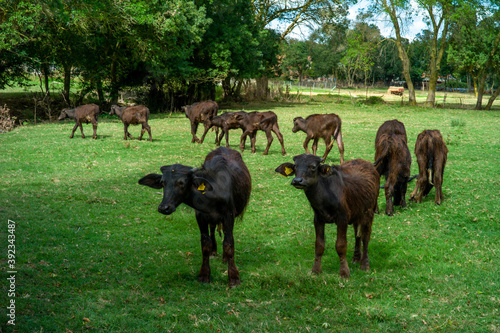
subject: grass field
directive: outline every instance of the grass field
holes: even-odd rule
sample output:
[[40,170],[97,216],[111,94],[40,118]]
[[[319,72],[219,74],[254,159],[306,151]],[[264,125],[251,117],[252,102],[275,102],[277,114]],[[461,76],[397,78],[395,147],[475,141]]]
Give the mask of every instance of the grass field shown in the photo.
[[[272,110],[277,112],[288,155],[281,157],[278,139],[274,141],[268,156],[262,156],[266,137],[260,133],[257,138],[257,154],[251,154],[248,147],[242,155],[252,175],[252,195],[244,218],[235,224],[235,256],[242,284],[233,290],[228,288],[226,267],[221,255],[211,259],[212,284],[199,284],[196,278],[201,264],[200,236],[192,208],[181,206],[169,217],[156,212],[161,196],[155,190],[136,184],[147,173],[158,172],[161,165],[176,163],[199,167],[208,152],[215,148],[211,131],[204,144],[191,144],[188,119],[182,114],[154,115],[150,121],[154,141],[123,141],[123,126],[117,118],[100,118],[97,140],[91,140],[91,125],[83,125],[87,138],[68,139],[74,123],[70,121],[21,127],[0,136],[0,243],[1,252],[0,332],[314,332],[422,332],[500,332],[500,227],[499,222],[500,166],[500,113],[457,109],[435,109],[385,104],[369,106],[347,103],[337,104],[334,97],[315,96],[314,102],[293,104],[266,103],[245,105],[245,110]],[[383,121],[396,118],[405,123],[413,159],[412,174],[418,173],[413,150],[416,137],[424,129],[440,129],[450,151],[444,177],[444,202],[440,207],[434,204],[434,189],[422,204],[410,203],[407,209],[395,208],[395,216],[376,215],[369,249],[371,271],[365,272],[350,263],[351,275],[349,281],[338,278],[339,262],[334,246],[336,234],[334,226],[326,226],[326,248],[321,275],[310,274],[314,257],[313,213],[303,192],[290,186],[290,180],[273,172],[278,165],[303,152],[304,133],[291,133],[293,117],[326,112],[335,112],[341,117],[346,159],[362,158],[373,161],[375,133]],[[9,285],[8,245],[15,245],[15,297],[9,296]],[[15,299],[15,326],[7,325],[8,305]],[[328,164],[339,164],[339,151],[334,147],[327,160]],[[352,257],[354,237],[349,231],[348,258]],[[236,149],[240,130],[231,132],[231,143]],[[380,211],[386,210],[382,190],[379,199]],[[132,126],[130,132],[137,137],[140,129]],[[15,229],[8,228],[8,219],[15,221]],[[14,244],[8,242],[12,233],[16,235]]]

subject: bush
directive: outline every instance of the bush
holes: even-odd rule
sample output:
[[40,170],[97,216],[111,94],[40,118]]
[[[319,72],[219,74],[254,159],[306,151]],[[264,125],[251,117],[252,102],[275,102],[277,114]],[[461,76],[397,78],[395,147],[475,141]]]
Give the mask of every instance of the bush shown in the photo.
[[2,107],[0,105],[0,133],[5,133],[11,131],[14,127],[16,117],[11,117],[10,113],[10,109],[7,108],[7,104]]

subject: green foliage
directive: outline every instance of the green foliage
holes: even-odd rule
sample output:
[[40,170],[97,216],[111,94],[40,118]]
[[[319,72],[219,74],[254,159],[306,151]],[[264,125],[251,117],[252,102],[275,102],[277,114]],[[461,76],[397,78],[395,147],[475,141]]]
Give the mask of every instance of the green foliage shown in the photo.
[[[170,217],[156,212],[161,196],[157,191],[138,185],[136,180],[148,173],[158,172],[161,165],[176,163],[198,166],[213,148],[214,133],[210,132],[204,144],[190,144],[189,122],[183,114],[153,115],[150,121],[154,142],[123,141],[123,124],[118,119],[100,119],[97,140],[68,137],[73,126],[71,121],[20,127],[0,136],[0,222],[0,243],[5,259],[8,219],[16,221],[16,327],[23,332],[107,331],[111,332],[200,331],[242,332],[307,332],[332,331],[353,332],[496,331],[498,327],[499,243],[500,232],[498,167],[500,143],[498,137],[499,118],[497,113],[454,109],[417,108],[386,104],[357,108],[348,103],[338,104],[334,95],[317,97],[314,103],[292,104],[246,104],[245,110],[272,110],[277,113],[288,154],[283,157],[275,139],[268,156],[261,155],[265,147],[265,135],[257,134],[257,154],[251,154],[248,147],[242,155],[252,174],[252,195],[243,220],[235,224],[235,255],[242,281],[241,286],[228,290],[226,267],[221,254],[211,259],[212,283],[207,285],[196,282],[201,260],[199,232],[192,209],[183,205]],[[339,262],[335,249],[335,225],[327,226],[326,248],[321,275],[310,274],[314,256],[313,213],[303,192],[290,187],[290,180],[274,173],[276,166],[303,152],[304,134],[290,132],[293,117],[333,111],[341,116],[346,159],[361,158],[373,161],[375,132],[384,120],[397,118],[405,123],[412,153],[416,137],[422,130],[438,128],[446,138],[460,131],[465,133],[450,148],[444,179],[444,202],[440,207],[434,204],[434,189],[422,204],[410,203],[406,209],[396,208],[395,216],[376,215],[369,249],[371,271],[364,272],[350,262],[351,278],[345,281],[338,277]],[[326,163],[339,164],[339,155],[335,146]],[[452,127],[452,119],[467,119],[467,127]],[[231,131],[231,145],[236,148],[239,138],[238,131]],[[349,231],[348,256],[353,255],[353,233]],[[1,292],[0,303],[4,306],[8,303],[7,292]],[[129,129],[135,137],[141,128],[132,125]],[[385,201],[381,190],[379,208],[384,211]],[[3,322],[1,328],[5,333],[14,329]],[[417,173],[416,159],[413,155],[412,175]],[[322,154],[325,145],[320,141],[318,154]],[[91,133],[90,125],[84,125],[85,133]],[[240,110],[241,106],[237,105],[228,111]]]

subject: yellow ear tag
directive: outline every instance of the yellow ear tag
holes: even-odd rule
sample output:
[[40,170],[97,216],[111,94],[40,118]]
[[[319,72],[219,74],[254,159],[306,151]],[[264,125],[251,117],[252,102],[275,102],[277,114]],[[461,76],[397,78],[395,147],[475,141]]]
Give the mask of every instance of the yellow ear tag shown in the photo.
[[206,187],[204,183],[201,183],[198,187],[197,189],[200,191],[202,191],[202,194],[206,193],[204,192]]
[[293,169],[289,167],[285,167],[285,173],[287,176],[291,174],[292,172],[293,174]]

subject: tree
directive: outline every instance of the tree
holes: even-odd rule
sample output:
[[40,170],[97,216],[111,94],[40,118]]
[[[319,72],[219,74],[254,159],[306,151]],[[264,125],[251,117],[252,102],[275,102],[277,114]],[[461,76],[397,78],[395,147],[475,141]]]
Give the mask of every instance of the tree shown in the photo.
[[348,85],[353,86],[354,76],[357,72],[363,73],[365,83],[365,87],[367,87],[368,73],[371,71],[374,64],[378,42],[381,40],[380,31],[376,26],[361,22],[357,22],[352,30],[349,31],[347,35],[347,51],[341,62],[346,70],[348,81]]
[[[284,27],[281,37],[282,41],[291,33],[294,28],[304,24],[310,27],[317,26],[321,26],[328,22],[334,22],[338,20],[343,20],[347,14],[347,0],[252,0],[253,8],[255,15],[255,20],[261,29],[269,28],[272,22],[277,22]],[[257,79],[257,98],[262,99],[267,99],[267,91],[269,67],[262,71]]]
[[[453,28],[451,40],[448,55],[448,60],[458,68],[468,71],[472,77],[477,98],[476,109],[481,110],[485,83],[488,75],[499,75],[500,49],[499,50],[500,38],[500,15],[498,7],[491,7],[487,8],[463,6],[462,11],[461,19],[457,21]],[[491,107],[492,101],[487,105]]]
[[439,74],[441,61],[445,52],[450,22],[455,8],[452,0],[417,0],[419,6],[423,8],[427,15],[428,24],[431,28],[431,32],[429,50],[430,59],[429,68],[430,72],[429,81],[429,89],[426,102],[426,106],[434,106],[435,102],[435,96],[436,86]]
[[388,17],[394,28],[394,32],[396,37],[394,41],[395,41],[403,67],[403,73],[409,93],[409,105],[416,105],[416,101],[415,92],[411,76],[411,64],[406,50],[404,46],[405,40],[402,36],[403,28],[409,17],[407,16],[411,14],[411,5],[409,0],[376,0],[369,7],[370,12],[374,15],[383,15]]

